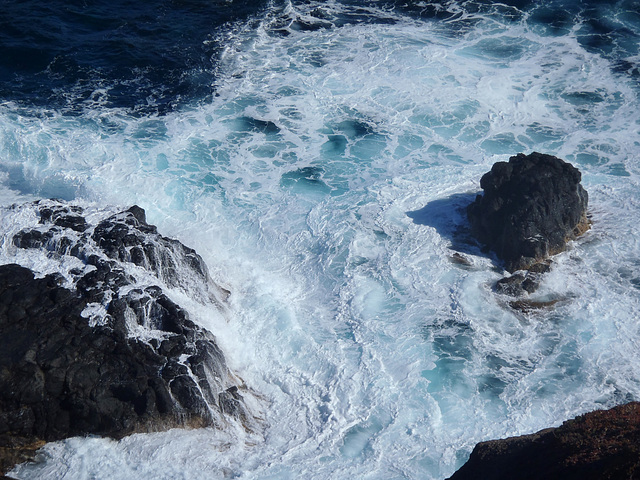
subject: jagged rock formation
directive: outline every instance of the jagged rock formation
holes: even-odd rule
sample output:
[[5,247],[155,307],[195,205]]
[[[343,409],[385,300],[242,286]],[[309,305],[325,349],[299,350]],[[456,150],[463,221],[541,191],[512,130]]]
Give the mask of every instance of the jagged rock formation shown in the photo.
[[510,158],[508,162],[497,162],[481,179],[481,186],[484,190],[484,195],[478,195],[476,199],[467,209],[473,235],[497,254],[505,263],[506,269],[511,272],[529,267],[564,250],[567,242],[585,232],[590,227],[586,214],[588,194],[580,184],[581,174],[575,167],[554,156],[534,152],[529,155],[519,154]]
[[551,428],[529,435],[479,443],[474,449],[469,459],[449,480],[550,480],[554,479],[569,480],[597,480],[640,479],[640,403],[634,402],[608,410],[591,412],[568,421],[558,428]]
[[[31,270],[16,264],[0,265],[0,467],[5,470],[42,442],[86,434],[106,435],[117,438],[138,431],[159,430],[181,425],[220,426],[230,418],[236,418],[248,428],[252,428],[252,419],[243,402],[241,383],[230,371],[213,335],[189,320],[187,313],[167,296],[159,285],[174,285],[211,304],[221,306],[228,292],[212,283],[201,256],[179,242],[159,235],[154,226],[147,224],[143,210],[135,206],[92,225],[83,217],[81,208],[53,201],[43,201],[23,207],[34,209],[40,224],[15,233],[10,240],[19,249],[40,249],[64,263],[76,263],[70,270],[37,278]],[[158,284],[149,284],[147,277],[159,279]],[[139,281],[137,271],[147,282]]]

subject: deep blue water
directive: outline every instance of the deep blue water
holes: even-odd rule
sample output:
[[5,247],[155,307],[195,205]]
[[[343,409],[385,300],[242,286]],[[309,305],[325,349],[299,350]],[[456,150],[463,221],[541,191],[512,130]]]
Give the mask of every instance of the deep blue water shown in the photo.
[[[0,99],[16,101],[25,106],[51,107],[69,113],[78,113],[89,102],[100,100],[103,107],[123,107],[141,114],[164,113],[194,102],[205,101],[215,94],[215,82],[218,57],[230,32],[238,22],[251,24],[268,8],[276,20],[269,34],[286,35],[291,31],[311,31],[362,23],[395,23],[394,17],[379,14],[384,10],[399,12],[427,21],[445,23],[451,35],[463,35],[488,17],[504,22],[524,22],[533,29],[549,36],[564,36],[576,28],[576,40],[587,50],[610,60],[616,72],[638,78],[639,66],[631,59],[639,54],[640,1],[552,1],[543,3],[532,1],[383,1],[375,2],[341,1],[346,8],[335,14],[319,5],[303,18],[284,12],[286,4],[282,1],[212,0],[141,2],[122,0],[104,1],[42,1],[17,2],[3,1],[0,18]],[[372,4],[379,9],[374,15],[369,8]]]
[[211,75],[215,72],[217,56],[224,41],[224,32],[233,22],[242,21],[259,12],[266,2],[254,1],[174,1],[144,2],[117,0],[108,2],[62,1],[43,2],[39,1],[3,2],[0,17],[0,96],[7,100],[15,100],[27,105],[51,107],[77,113],[99,88],[107,90],[104,107],[123,107],[142,113],[170,111],[185,103],[208,98],[212,94]]

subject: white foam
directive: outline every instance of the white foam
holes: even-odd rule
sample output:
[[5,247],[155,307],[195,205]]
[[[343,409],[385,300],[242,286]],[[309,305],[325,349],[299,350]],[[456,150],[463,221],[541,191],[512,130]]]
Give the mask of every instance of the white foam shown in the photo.
[[[215,331],[235,371],[267,401],[265,441],[236,432],[193,431],[134,436],[119,442],[95,439],[70,440],[49,446],[46,462],[16,470],[15,474],[108,478],[197,478],[204,471],[243,478],[442,478],[451,474],[479,440],[535,431],[594,408],[640,397],[637,362],[640,262],[637,195],[640,110],[634,86],[611,73],[608,62],[580,47],[573,34],[545,38],[518,24],[487,21],[454,36],[443,25],[394,16],[395,24],[363,23],[280,36],[273,34],[268,17],[258,29],[239,30],[222,57],[218,96],[209,104],[152,119],[131,118],[119,111],[98,111],[94,116],[25,118],[3,105],[1,115],[4,182],[25,194],[46,195],[56,193],[121,205],[140,204],[163,233],[177,237],[203,255],[215,280],[231,290],[229,318],[212,315],[201,305],[185,300],[197,321]],[[536,149],[572,160],[582,171],[594,215],[594,230],[560,257],[539,292],[567,297],[556,309],[526,315],[513,312],[489,287],[499,276],[490,259],[471,247],[464,252],[474,265],[464,269],[449,261],[454,232],[464,214],[452,212],[471,198],[481,176],[494,161]],[[309,167],[318,168],[319,183],[294,175],[295,188],[282,183],[282,175]],[[504,59],[494,50],[516,42],[516,48]],[[288,11],[287,15],[307,15],[317,4]]]
[[98,326],[102,326],[107,324],[107,312],[105,306],[101,304],[93,302],[95,303],[88,303],[85,307],[81,313],[81,316],[88,319],[88,324],[92,327]]

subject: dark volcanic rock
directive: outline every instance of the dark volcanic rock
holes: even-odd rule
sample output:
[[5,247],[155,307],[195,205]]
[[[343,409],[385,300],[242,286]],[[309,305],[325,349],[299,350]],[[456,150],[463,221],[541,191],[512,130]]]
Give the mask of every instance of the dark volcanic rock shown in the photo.
[[553,298],[544,300],[522,299],[509,302],[510,307],[523,313],[527,313],[550,308],[561,302],[565,301],[567,298]]
[[[95,434],[118,438],[136,431],[160,430],[176,426],[220,426],[235,417],[251,430],[253,424],[240,392],[246,390],[229,370],[213,335],[192,322],[185,311],[164,293],[161,285],[174,285],[207,301],[215,310],[228,292],[213,284],[201,256],[179,242],[159,235],[155,227],[146,223],[144,209],[134,207],[91,225],[82,215],[82,209],[53,201],[43,201],[26,206],[39,212],[39,226],[24,229],[13,236],[13,244],[20,249],[41,249],[62,262],[81,264],[65,272],[37,278],[31,270],[15,264],[0,265],[0,465],[4,471],[16,462],[25,460],[42,441],[50,441],[78,435]],[[138,270],[147,283],[154,275],[159,281],[158,286],[138,281]]]
[[539,287],[539,279],[534,277],[531,275],[517,272],[508,277],[504,277],[496,282],[495,289],[498,293],[500,293],[511,296],[519,296],[524,295],[527,293],[532,293]]
[[510,158],[509,162],[498,162],[480,180],[485,195],[478,195],[467,211],[473,235],[495,252],[505,263],[506,269],[511,272],[521,269],[526,269],[549,256],[563,251],[568,240],[574,239],[590,227],[586,214],[588,195],[580,184],[581,174],[575,167],[556,157],[535,152],[529,155],[520,154]]
[[81,215],[84,211],[80,207],[49,200],[36,202],[40,219],[38,228],[24,229],[14,235],[13,242],[17,247],[42,249],[61,255],[68,255],[78,258],[89,265],[125,263],[132,263],[151,272],[167,285],[183,288],[198,299],[212,301],[220,305],[230,293],[212,284],[206,265],[201,257],[192,249],[173,239],[158,234],[156,226],[147,224],[144,210],[137,206],[110,216],[91,227]]
[[[88,303],[82,293],[61,287],[55,274],[36,279],[31,271],[18,265],[2,265],[0,272],[0,434],[51,440],[90,433],[119,437],[137,430],[150,428],[168,421],[174,426],[182,419],[199,424],[214,424],[218,421],[209,406],[218,403],[209,401],[220,393],[211,390],[208,376],[199,370],[204,358],[214,358],[219,376],[229,376],[222,353],[216,345],[214,337],[188,320],[184,311],[155,288],[134,289],[110,302],[107,309],[108,319],[101,325],[92,326],[82,314]],[[132,336],[131,318],[149,332],[147,338]],[[208,388],[201,393],[204,383]]]
[[566,422],[561,427],[546,429],[534,434],[479,443],[474,449],[468,461],[449,480],[549,480],[553,479],[570,480],[597,480],[640,479],[640,403],[634,402],[605,411],[595,411]]

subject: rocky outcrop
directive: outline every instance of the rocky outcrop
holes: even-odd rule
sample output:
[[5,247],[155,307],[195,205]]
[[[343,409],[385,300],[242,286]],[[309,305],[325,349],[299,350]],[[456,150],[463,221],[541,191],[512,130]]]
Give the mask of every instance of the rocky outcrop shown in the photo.
[[565,422],[561,427],[546,429],[534,434],[479,443],[474,449],[469,459],[449,480],[510,480],[516,478],[520,480],[597,480],[640,479],[640,403],[634,402],[605,411],[595,411]]
[[481,186],[484,190],[468,208],[467,213],[473,235],[495,253],[505,264],[505,268],[511,272],[528,268],[545,259],[564,250],[567,242],[584,233],[590,227],[586,214],[588,194],[580,184],[581,174],[575,167],[554,156],[534,152],[529,155],[519,154],[510,158],[508,162],[497,162],[481,179]]
[[10,240],[20,250],[35,249],[60,262],[60,272],[39,277],[27,268],[16,264],[0,265],[0,463],[4,471],[14,462],[29,456],[35,445],[76,435],[95,434],[118,438],[133,432],[159,430],[177,426],[221,426],[233,417],[250,429],[254,422],[244,404],[242,392],[247,390],[230,371],[214,336],[190,320],[186,312],[165,294],[162,285],[177,286],[215,308],[221,307],[227,292],[213,283],[201,258],[196,252],[176,241],[159,235],[154,226],[147,224],[143,210],[137,206],[92,224],[84,216],[81,208],[52,200],[14,208],[34,211],[39,224],[17,231]]

